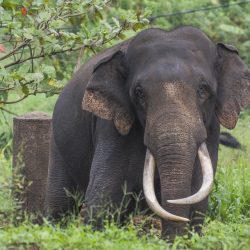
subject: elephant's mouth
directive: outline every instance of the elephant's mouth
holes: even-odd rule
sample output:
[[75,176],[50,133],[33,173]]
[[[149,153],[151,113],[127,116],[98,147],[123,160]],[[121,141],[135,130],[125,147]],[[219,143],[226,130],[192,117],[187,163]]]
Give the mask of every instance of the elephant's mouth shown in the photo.
[[[150,152],[148,148],[147,150],[144,167],[143,180],[143,188],[146,200],[149,206],[152,210],[154,212],[159,216],[164,219],[176,221],[180,221],[185,222],[189,221],[189,219],[182,217],[174,215],[164,210],[158,202],[156,198],[154,187],[154,183],[155,161],[153,156]],[[203,180],[201,187],[198,192],[188,197],[180,199],[172,200],[168,200],[169,203],[178,204],[192,204],[197,203],[201,201],[206,198],[211,190],[213,182],[213,170],[211,160],[207,148],[205,141],[200,146],[198,150],[198,155],[200,162],[202,170]]]

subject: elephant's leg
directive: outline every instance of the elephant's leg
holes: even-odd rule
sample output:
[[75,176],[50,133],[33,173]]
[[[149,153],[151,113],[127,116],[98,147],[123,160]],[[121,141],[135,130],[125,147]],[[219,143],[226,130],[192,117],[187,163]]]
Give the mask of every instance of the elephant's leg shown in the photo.
[[[95,148],[94,155],[91,168],[89,184],[86,193],[86,202],[87,206],[83,215],[85,217],[85,221],[89,221],[90,217],[94,219],[100,217],[98,220],[98,225],[101,225],[102,217],[104,210],[112,206],[116,211],[112,212],[119,212],[119,208],[126,212],[126,207],[128,203],[129,196],[126,194],[132,191],[134,185],[135,179],[142,170],[134,168],[137,166],[143,168],[145,149],[142,142],[142,138],[138,141],[138,136],[132,130],[128,136],[122,136],[119,134],[111,121],[97,119],[96,129]],[[137,183],[142,181],[142,175],[140,180],[137,179]],[[137,146],[139,142],[141,146]]]
[[205,218],[206,210],[207,212],[208,202],[208,198],[207,198],[202,201],[198,203],[193,205],[190,213],[191,223],[190,225],[192,230],[193,230],[198,233],[201,233],[202,226]]
[[67,190],[70,192],[75,192],[74,188],[75,186],[72,180],[66,170],[67,166],[56,145],[52,136],[50,148],[49,166],[47,186],[45,206],[46,214],[57,220],[61,218],[65,214],[68,212],[73,211],[74,205],[74,200],[67,194]]

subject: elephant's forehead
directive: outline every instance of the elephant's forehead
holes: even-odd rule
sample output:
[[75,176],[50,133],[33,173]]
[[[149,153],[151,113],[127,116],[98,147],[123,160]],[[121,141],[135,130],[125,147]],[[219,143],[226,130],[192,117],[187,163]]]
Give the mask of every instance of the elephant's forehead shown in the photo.
[[200,30],[196,28],[190,27],[183,27],[174,30],[170,32],[167,32],[163,30],[157,29],[151,29],[140,32],[131,42],[128,48],[128,52],[133,56],[140,48],[154,50],[168,49],[176,53],[179,49],[180,52],[186,49],[190,49],[196,51],[198,50],[203,51],[204,54],[211,57],[215,50],[215,46],[213,42]]
[[212,71],[208,68],[206,63],[191,62],[188,60],[182,60],[178,58],[172,57],[174,58],[168,58],[158,59],[154,61],[142,64],[137,67],[134,76],[136,82],[143,84],[150,84],[148,85],[155,84],[165,82],[188,82],[192,83],[199,82],[201,78],[208,79],[212,78]]
[[181,44],[176,43],[176,44],[172,43],[166,44],[159,43],[141,46],[136,49],[133,54],[129,53],[128,56],[128,62],[133,66],[155,62],[160,60],[164,60],[166,62],[173,62],[177,63],[180,61],[189,61],[189,63],[193,63],[198,62],[200,63],[205,62],[209,62],[213,63],[215,59],[215,56],[212,56],[212,52],[208,53],[207,51],[195,46],[196,45],[186,41],[184,45],[182,41]]
[[137,58],[135,65],[131,64],[130,67],[133,67],[132,71],[133,77],[134,82],[139,82],[143,85],[150,85],[165,82],[180,82],[180,81],[194,84],[198,84],[199,82],[204,80],[208,83],[214,84],[213,89],[216,90],[216,81],[214,73],[214,63],[210,60],[204,57],[201,51],[184,50],[181,54],[177,54],[173,52],[164,54],[164,52],[160,53],[159,56],[155,56],[145,53],[141,59]]
[[194,40],[190,40],[178,39],[171,38],[166,40],[154,40],[149,43],[145,42],[129,49],[127,55],[128,66],[134,70],[144,67],[148,67],[153,64],[157,64],[158,67],[163,67],[167,65],[173,69],[181,71],[185,68],[185,64],[189,66],[195,65],[199,65],[199,67],[209,68],[212,69],[216,59],[216,54],[214,45],[210,42],[200,43]]

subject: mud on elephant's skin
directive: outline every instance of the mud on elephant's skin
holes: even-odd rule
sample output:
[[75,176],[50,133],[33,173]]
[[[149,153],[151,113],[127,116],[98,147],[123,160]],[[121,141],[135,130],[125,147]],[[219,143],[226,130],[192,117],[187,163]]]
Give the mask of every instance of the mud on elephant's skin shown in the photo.
[[[199,29],[191,27],[182,27],[169,32],[155,28],[142,31],[134,37],[111,48],[97,55],[80,68],[60,95],[55,107],[53,117],[53,135],[51,141],[50,159],[46,205],[48,213],[54,217],[73,209],[75,203],[65,194],[65,189],[78,191],[85,194],[86,210],[93,208],[94,216],[107,197],[115,204],[119,204],[123,196],[122,186],[126,181],[127,191],[140,192],[144,188],[144,194],[150,208],[162,218],[163,235],[184,234],[188,218],[193,227],[203,222],[202,214],[206,213],[208,196],[216,169],[217,161],[220,124],[227,128],[233,129],[236,124],[240,111],[250,104],[250,71],[240,58],[237,50],[232,46],[220,43],[215,44]],[[157,170],[154,177],[152,174],[155,161]],[[146,150],[147,158],[144,169]]]

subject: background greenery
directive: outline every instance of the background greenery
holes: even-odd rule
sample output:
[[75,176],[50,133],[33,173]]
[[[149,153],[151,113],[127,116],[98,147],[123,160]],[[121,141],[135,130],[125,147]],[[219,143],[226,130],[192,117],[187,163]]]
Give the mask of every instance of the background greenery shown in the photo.
[[[159,239],[157,231],[153,229],[140,237],[143,225],[136,226],[131,222],[120,228],[111,223],[101,232],[93,232],[89,227],[85,226],[76,218],[66,227],[53,226],[45,221],[43,225],[33,225],[28,218],[23,222],[16,211],[18,204],[11,195],[11,190],[13,183],[11,163],[12,151],[12,123],[13,113],[17,115],[36,110],[52,113],[58,93],[72,75],[75,68],[91,56],[104,48],[133,35],[141,29],[148,27],[161,27],[167,29],[171,29],[181,25],[191,25],[199,27],[204,31],[216,42],[224,42],[235,45],[239,49],[241,57],[250,65],[250,3],[235,5],[225,8],[196,12],[191,14],[179,15],[156,19],[150,23],[144,18],[146,17],[224,4],[232,4],[238,1],[217,0],[169,1],[162,0],[156,1],[145,0],[97,1],[46,1],[40,0],[32,1],[0,0],[0,249],[115,249],[188,249],[250,249],[250,157],[248,153],[250,149],[250,122],[249,111],[243,113],[237,126],[233,133],[245,147],[241,150],[236,150],[220,147],[218,169],[216,180],[210,200],[209,212],[203,230],[205,236],[201,237],[193,233],[191,238],[178,237],[172,246]],[[24,42],[28,44],[3,59],[7,55]],[[62,15],[69,15],[62,20],[58,13],[61,7]],[[23,52],[22,59],[18,61]],[[37,55],[42,57],[33,58]]]

